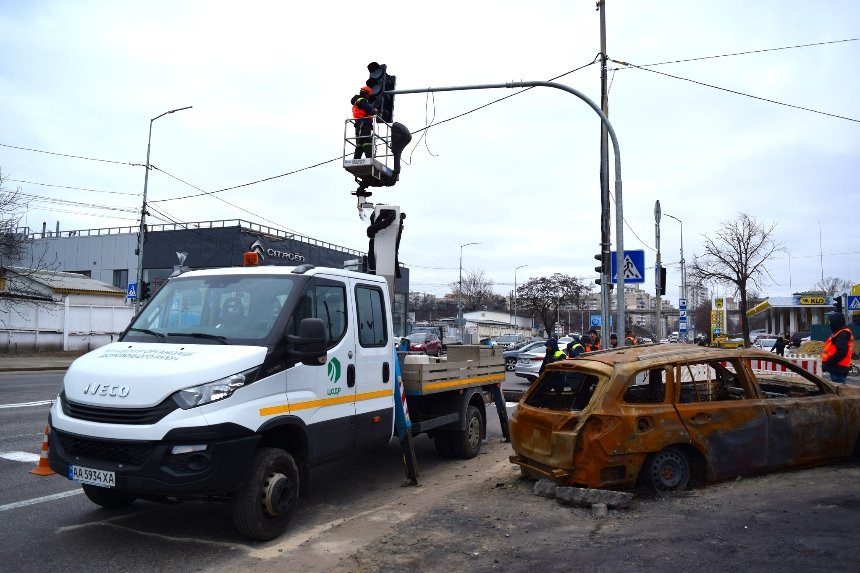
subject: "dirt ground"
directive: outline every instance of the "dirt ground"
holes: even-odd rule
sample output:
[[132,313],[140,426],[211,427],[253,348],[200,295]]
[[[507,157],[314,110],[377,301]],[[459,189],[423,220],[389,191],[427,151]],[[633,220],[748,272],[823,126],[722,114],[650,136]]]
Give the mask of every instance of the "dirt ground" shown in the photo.
[[593,517],[589,508],[570,507],[533,495],[533,481],[521,479],[516,468],[495,463],[492,476],[465,487],[455,489],[363,547],[343,557],[329,572],[565,571],[619,571],[669,569],[684,571],[856,571],[860,560],[860,545],[857,541],[860,516],[860,462],[847,462],[835,465],[749,477],[708,485],[680,495],[657,496],[638,491],[633,505],[627,509],[610,511],[607,517]]

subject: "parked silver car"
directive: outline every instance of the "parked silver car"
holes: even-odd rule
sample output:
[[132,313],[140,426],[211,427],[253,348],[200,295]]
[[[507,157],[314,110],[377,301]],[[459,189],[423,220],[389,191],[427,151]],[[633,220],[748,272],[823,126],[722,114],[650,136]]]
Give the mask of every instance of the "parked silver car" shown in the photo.
[[530,382],[536,380],[539,375],[540,368],[546,353],[545,341],[540,346],[527,352],[521,352],[518,356],[515,371],[515,376],[525,378]]
[[505,361],[506,371],[513,372],[516,370],[517,360],[520,354],[525,352],[538,351],[545,352],[545,340],[536,340],[519,347],[504,351],[503,354]]

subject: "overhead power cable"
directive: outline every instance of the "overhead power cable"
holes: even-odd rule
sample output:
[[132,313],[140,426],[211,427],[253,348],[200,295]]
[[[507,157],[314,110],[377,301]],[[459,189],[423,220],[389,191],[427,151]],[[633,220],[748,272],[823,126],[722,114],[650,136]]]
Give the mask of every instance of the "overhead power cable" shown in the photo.
[[113,194],[131,196],[139,196],[141,193],[122,192],[84,188],[36,182],[24,180],[13,179],[9,179],[9,181],[14,182],[40,186],[76,190],[101,193]]
[[[679,63],[683,63],[728,57],[746,55],[776,51],[809,47],[857,41],[860,40],[860,38],[850,38],[839,40],[813,43],[796,45],[774,48],[770,48],[715,55],[666,61],[640,65],[639,67],[649,67]],[[615,68],[612,70],[623,70],[628,68]]]
[[758,100],[791,108],[858,123],[860,123],[860,119],[843,116],[792,104],[790,104],[726,88],[678,76],[655,70],[646,68],[630,63],[612,59],[611,61],[618,64],[665,76],[672,78],[689,82],[714,89]]
[[125,162],[103,159],[68,154],[46,151],[35,149],[4,144],[0,143],[0,147],[4,147],[9,148],[28,151],[45,154],[85,160],[132,166],[143,166],[143,164]]

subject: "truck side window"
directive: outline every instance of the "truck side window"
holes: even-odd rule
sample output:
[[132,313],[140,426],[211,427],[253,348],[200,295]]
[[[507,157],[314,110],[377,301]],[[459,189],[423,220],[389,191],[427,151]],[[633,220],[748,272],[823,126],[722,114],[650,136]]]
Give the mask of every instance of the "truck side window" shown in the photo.
[[303,318],[321,318],[326,326],[326,335],[329,349],[335,346],[344,336],[347,322],[346,309],[346,288],[344,284],[333,281],[323,280],[315,280],[308,286],[298,302],[293,313],[293,334],[298,334],[300,322]]
[[356,286],[358,333],[359,344],[364,347],[377,346],[383,346],[388,343],[387,324],[385,317],[384,300],[382,292],[379,288],[364,286]]

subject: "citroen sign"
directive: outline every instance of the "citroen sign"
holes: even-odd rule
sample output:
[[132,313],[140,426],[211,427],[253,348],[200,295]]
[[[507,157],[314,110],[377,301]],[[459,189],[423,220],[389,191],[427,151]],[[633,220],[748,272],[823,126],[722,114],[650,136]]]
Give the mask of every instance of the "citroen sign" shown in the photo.
[[276,259],[283,259],[298,262],[304,262],[306,258],[302,255],[297,253],[290,253],[272,248],[268,247],[264,247],[260,240],[256,240],[250,247],[250,250],[257,253],[261,259],[265,259],[267,256]]

